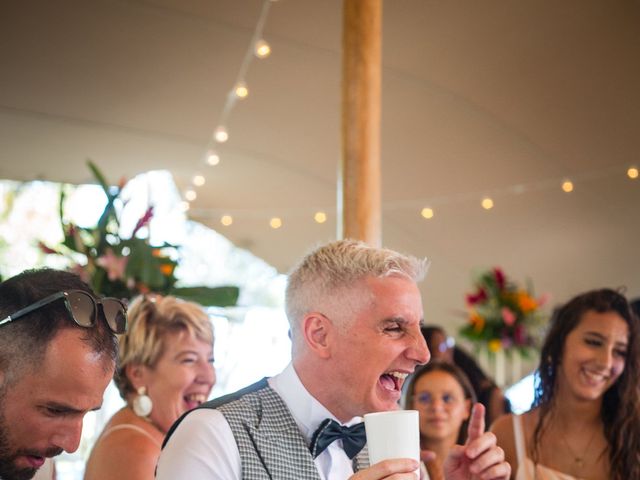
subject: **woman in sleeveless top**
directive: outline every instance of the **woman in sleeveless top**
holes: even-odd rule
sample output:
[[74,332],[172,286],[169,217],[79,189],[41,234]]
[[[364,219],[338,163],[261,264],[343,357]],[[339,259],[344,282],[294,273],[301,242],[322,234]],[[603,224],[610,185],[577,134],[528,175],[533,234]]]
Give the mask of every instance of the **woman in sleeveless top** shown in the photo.
[[119,357],[114,380],[127,404],[111,418],[94,446],[86,467],[84,480],[152,480],[164,437],[171,426],[182,414],[206,401],[215,382],[215,373],[213,365],[213,334],[211,320],[199,305],[172,297],[144,296],[135,300],[129,310],[129,330],[119,338]]
[[436,454],[435,459],[427,463],[426,467],[429,480],[444,480],[443,464],[448,455],[450,450],[456,443],[464,445],[467,435],[467,428],[472,406],[476,400],[474,392],[468,379],[461,369],[454,365],[439,361],[432,361],[417,370],[412,376],[407,386],[404,408],[418,410],[420,420],[420,444],[421,450],[430,450]]
[[576,297],[556,311],[542,349],[533,409],[519,416],[507,415],[496,421],[492,428],[512,468],[512,478],[518,480],[561,480],[584,479],[617,480],[640,479],[640,398],[637,393],[640,376],[639,319],[633,315],[625,296],[608,288],[586,292]]

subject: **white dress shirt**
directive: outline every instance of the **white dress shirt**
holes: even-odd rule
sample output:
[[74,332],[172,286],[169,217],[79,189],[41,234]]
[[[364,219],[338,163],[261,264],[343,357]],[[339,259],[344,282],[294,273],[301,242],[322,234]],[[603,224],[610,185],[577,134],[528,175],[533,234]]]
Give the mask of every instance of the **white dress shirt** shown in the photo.
[[[240,480],[242,476],[240,455],[231,428],[221,412],[211,409],[199,409],[186,416],[171,437],[160,456],[156,476],[157,480]],[[306,390],[290,363],[283,372],[268,380],[270,386],[282,399],[289,409],[307,444],[320,423],[327,418],[337,419]],[[353,474],[352,462],[342,448],[342,443],[339,439],[328,446],[314,461],[321,480],[344,480]],[[361,417],[356,417],[343,425],[349,426],[361,422]]]

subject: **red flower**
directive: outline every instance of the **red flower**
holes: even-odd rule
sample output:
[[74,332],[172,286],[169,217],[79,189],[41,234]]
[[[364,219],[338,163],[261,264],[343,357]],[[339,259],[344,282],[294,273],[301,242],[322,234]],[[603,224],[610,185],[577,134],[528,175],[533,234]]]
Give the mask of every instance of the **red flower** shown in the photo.
[[518,345],[526,345],[527,343],[527,339],[525,330],[523,326],[521,325],[516,325],[514,329],[513,338],[517,346]]
[[502,270],[498,267],[497,267],[493,269],[494,276],[499,289],[502,290],[505,288],[505,276]]
[[38,242],[38,247],[43,253],[48,254],[59,254],[59,252],[51,248],[46,245],[41,241]]
[[147,225],[152,217],[153,215],[153,206],[150,206],[146,211],[143,216],[139,219],[132,233],[131,238],[135,236],[139,229]]
[[474,305],[478,303],[481,303],[487,300],[487,295],[486,291],[482,288],[479,288],[476,294],[467,294],[466,299],[468,305]]

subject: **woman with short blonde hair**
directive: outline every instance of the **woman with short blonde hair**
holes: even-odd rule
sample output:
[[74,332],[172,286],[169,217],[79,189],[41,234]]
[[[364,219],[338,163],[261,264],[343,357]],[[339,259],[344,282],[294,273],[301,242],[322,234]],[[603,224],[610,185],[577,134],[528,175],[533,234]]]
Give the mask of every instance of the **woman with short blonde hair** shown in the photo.
[[88,462],[85,474],[85,480],[122,480],[150,480],[154,478],[154,472],[163,439],[170,427],[182,414],[206,401],[215,381],[215,371],[213,367],[213,332],[210,318],[199,305],[169,296],[145,295],[134,300],[129,309],[129,330],[119,338],[120,345],[114,381],[127,405],[111,418],[95,445]]

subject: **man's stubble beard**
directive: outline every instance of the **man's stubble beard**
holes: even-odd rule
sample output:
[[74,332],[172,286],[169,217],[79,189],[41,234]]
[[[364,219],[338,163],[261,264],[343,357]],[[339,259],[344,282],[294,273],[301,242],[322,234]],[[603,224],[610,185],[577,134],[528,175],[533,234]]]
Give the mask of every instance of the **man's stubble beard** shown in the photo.
[[8,436],[8,425],[5,418],[4,411],[4,389],[0,386],[0,479],[5,480],[28,480],[32,479],[38,469],[33,468],[21,469],[16,468],[15,461],[17,454],[11,450],[10,442]]

